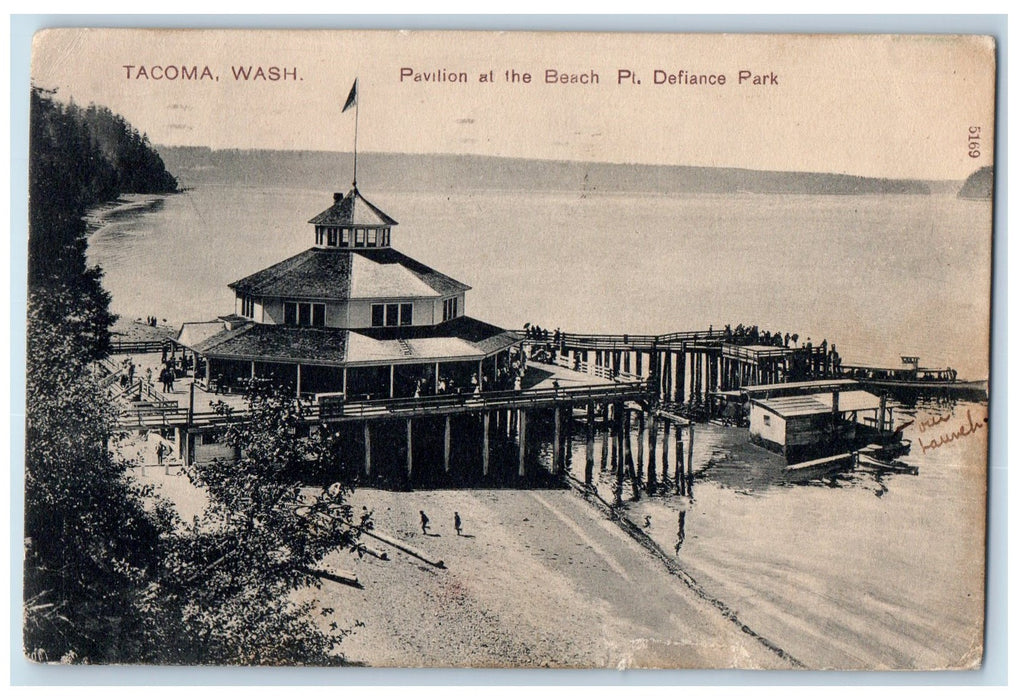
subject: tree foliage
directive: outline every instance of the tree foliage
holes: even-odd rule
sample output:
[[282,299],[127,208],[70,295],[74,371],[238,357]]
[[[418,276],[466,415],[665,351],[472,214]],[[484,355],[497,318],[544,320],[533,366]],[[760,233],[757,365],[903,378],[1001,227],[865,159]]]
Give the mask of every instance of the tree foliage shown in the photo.
[[248,396],[249,417],[230,423],[223,438],[238,454],[236,461],[218,461],[190,466],[187,473],[193,485],[208,494],[208,507],[192,522],[183,525],[171,541],[160,592],[164,605],[162,625],[174,638],[168,644],[175,656],[163,660],[175,663],[234,663],[268,665],[337,663],[336,647],[348,631],[333,623],[326,629],[314,620],[315,602],[296,603],[294,594],[303,589],[321,587],[320,561],[336,549],[358,550],[359,529],[371,526],[367,514],[354,520],[346,486],[338,483],[317,491],[302,484],[300,476],[318,471],[322,464],[338,464],[338,443],[323,426],[307,435],[300,404],[287,392],[270,387],[259,387]]
[[46,304],[73,304],[74,294],[49,291],[30,300],[28,371],[27,376],[28,403],[25,475],[26,550],[24,586],[26,651],[41,659],[77,658],[121,663],[140,657],[146,644],[146,624],[139,604],[159,564],[161,553],[160,534],[169,523],[163,508],[145,509],[146,491],[129,480],[125,464],[114,459],[109,449],[114,433],[115,416],[90,370],[91,352],[75,334],[75,325],[53,323]]
[[337,662],[336,646],[347,631],[319,618],[315,603],[297,598],[301,588],[321,585],[315,569],[322,556],[338,547],[356,548],[358,529],[369,522],[352,523],[344,486],[313,495],[294,478],[308,468],[319,469],[335,456],[336,447],[326,432],[304,437],[296,430],[298,406],[269,390],[252,396],[253,422],[231,424],[226,437],[242,457],[235,466],[219,463],[193,468],[188,476],[209,495],[209,506],[194,522],[183,523],[173,508],[131,478],[128,463],[115,457],[117,414],[95,373],[95,363],[108,355],[113,320],[100,269],[86,265],[85,208],[127,191],[150,192],[177,188],[145,137],[104,107],[61,106],[48,91],[32,88],[30,121],[29,292],[25,485],[24,649],[33,659],[117,663],[325,664]]

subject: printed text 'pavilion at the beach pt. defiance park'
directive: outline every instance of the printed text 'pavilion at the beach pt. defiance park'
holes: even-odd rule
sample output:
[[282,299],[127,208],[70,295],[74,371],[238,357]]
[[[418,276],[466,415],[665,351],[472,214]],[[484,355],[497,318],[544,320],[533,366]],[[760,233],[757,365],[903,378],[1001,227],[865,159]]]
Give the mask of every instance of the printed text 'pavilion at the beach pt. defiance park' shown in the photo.
[[[620,86],[692,86],[723,87],[727,86],[776,87],[781,85],[781,76],[774,71],[745,68],[728,71],[699,71],[686,69],[658,68],[638,71],[632,68],[616,68],[608,72],[591,68],[582,70],[557,68],[527,69],[517,68],[476,70],[438,69],[422,69],[412,66],[401,66],[397,77],[400,83],[425,84],[464,84],[474,82],[481,84],[503,83],[525,85],[535,84],[593,86],[605,84]],[[222,75],[235,82],[303,82],[303,71],[297,66],[263,65],[229,65],[225,71],[208,65],[166,64],[122,64],[123,76],[126,80],[147,81],[219,82]]]

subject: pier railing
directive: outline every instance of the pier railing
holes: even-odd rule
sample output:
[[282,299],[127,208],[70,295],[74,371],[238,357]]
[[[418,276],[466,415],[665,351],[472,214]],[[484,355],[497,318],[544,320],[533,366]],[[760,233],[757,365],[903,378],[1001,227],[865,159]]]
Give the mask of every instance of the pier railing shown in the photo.
[[[468,394],[446,394],[433,396],[344,402],[334,401],[300,405],[299,417],[306,422],[368,420],[478,412],[497,410],[549,407],[559,404],[623,401],[639,399],[647,396],[648,386],[644,380],[599,385],[487,392]],[[201,427],[220,425],[244,418],[248,412],[246,408],[233,409],[226,413],[214,411],[189,412],[187,408],[177,406],[150,404],[124,410],[119,426],[123,429],[150,429],[188,426]]]
[[[726,335],[724,330],[709,329],[697,331],[680,331],[658,335],[642,334],[590,334],[567,332],[559,332],[558,341],[559,346],[574,349],[620,350],[649,350],[655,347],[661,347],[695,341],[717,341],[724,340]],[[517,331],[525,337],[526,342],[555,344],[555,335],[539,338],[527,337],[527,330]]]
[[168,338],[158,340],[126,341],[113,341],[111,344],[111,355],[132,354],[141,354],[161,352],[164,347],[171,347],[175,345],[175,340]]

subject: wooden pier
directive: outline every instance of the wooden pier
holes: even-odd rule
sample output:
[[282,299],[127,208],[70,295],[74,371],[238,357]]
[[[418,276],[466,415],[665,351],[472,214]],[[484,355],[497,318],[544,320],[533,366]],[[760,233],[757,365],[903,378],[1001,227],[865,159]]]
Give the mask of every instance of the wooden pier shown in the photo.
[[[659,400],[667,404],[702,406],[710,410],[712,396],[719,392],[753,385],[819,379],[829,375],[831,370],[824,346],[795,347],[736,344],[728,331],[709,329],[701,331],[683,331],[660,335],[596,334],[558,333],[555,346],[556,363],[596,376],[647,380]],[[548,341],[531,340],[535,345]]]
[[[653,335],[557,333],[553,344],[542,338],[527,339],[528,351],[552,352],[534,365],[548,377],[536,386],[516,390],[357,400],[326,396],[298,401],[301,422],[310,428],[330,426],[350,441],[349,454],[358,454],[360,475],[375,480],[398,465],[399,479],[407,486],[444,476],[454,480],[465,461],[479,466],[476,478],[488,482],[495,477],[496,454],[504,468],[511,446],[514,482],[524,484],[538,477],[536,442],[550,443],[552,457],[542,471],[558,479],[567,471],[574,420],[585,424],[584,483],[594,485],[595,433],[602,430],[601,471],[613,470],[615,503],[621,503],[627,481],[634,499],[645,493],[671,492],[692,497],[694,418],[708,418],[719,393],[754,384],[786,382],[815,376],[823,370],[822,349],[736,344],[729,331],[711,329]],[[152,392],[121,412],[122,430],[158,430],[174,437],[183,462],[231,456],[219,438],[230,422],[243,421],[247,413],[242,396],[213,396],[203,390],[196,404],[194,383],[185,406]],[[166,341],[149,345],[135,344],[118,348],[122,352],[144,353],[164,349]],[[210,400],[230,404],[227,411],[201,408]],[[638,445],[634,452],[630,434],[636,431]]]

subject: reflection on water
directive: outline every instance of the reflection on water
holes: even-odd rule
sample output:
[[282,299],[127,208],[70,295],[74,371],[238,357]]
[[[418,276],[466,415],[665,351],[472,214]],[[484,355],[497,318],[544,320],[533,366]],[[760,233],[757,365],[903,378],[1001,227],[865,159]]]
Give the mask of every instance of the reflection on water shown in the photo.
[[[925,453],[916,448],[887,467],[867,464],[793,484],[784,480],[784,459],[748,442],[746,429],[698,424],[693,445],[696,498],[678,496],[673,480],[658,495],[625,504],[632,522],[641,523],[651,514],[653,523],[644,530],[676,558],[688,575],[737,610],[741,620],[808,664],[846,667],[907,667],[957,664],[979,641],[982,629],[985,463],[979,451],[985,444],[985,435]],[[958,416],[984,411],[987,403],[925,399],[911,404],[891,403],[897,424],[932,415]],[[573,475],[581,479],[585,448],[579,429],[574,440]],[[594,471],[600,493],[609,493],[616,474],[609,467],[602,472]],[[918,422],[903,429],[903,436],[917,445]],[[600,433],[595,440],[595,460],[604,444]],[[666,448],[659,431],[657,454]],[[639,433],[630,436],[638,446]]]
[[674,550],[676,554],[678,554],[685,540],[685,530],[686,510],[681,510],[678,515],[678,527],[677,538]]

